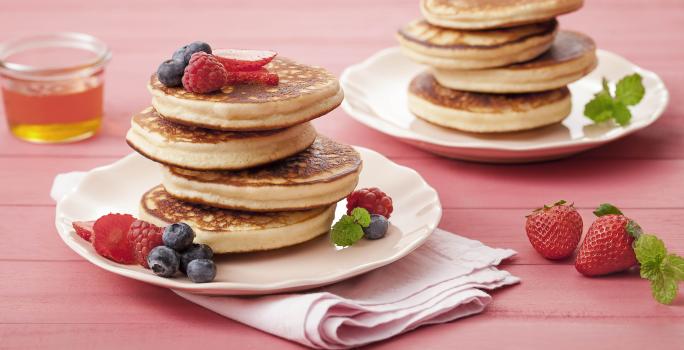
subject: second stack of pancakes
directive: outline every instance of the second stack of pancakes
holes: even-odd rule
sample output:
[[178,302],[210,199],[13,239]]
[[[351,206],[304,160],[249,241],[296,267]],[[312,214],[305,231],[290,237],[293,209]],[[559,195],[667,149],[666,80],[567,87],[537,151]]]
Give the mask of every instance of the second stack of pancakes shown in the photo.
[[139,218],[160,226],[182,221],[192,226],[196,234],[195,242],[209,244],[216,253],[242,252],[274,249],[304,242],[329,231],[334,215],[336,203],[355,189],[362,166],[360,156],[354,149],[317,134],[310,121],[331,111],[341,103],[344,96],[336,78],[323,68],[305,65],[283,58],[277,58],[266,67],[279,75],[280,83],[276,86],[257,84],[243,84],[227,86],[220,91],[209,94],[194,94],[183,89],[166,87],[153,74],[147,88],[153,94],[152,106],[133,116],[131,128],[127,135],[127,143],[140,154],[162,165],[163,182],[142,195]]
[[597,65],[594,42],[590,37],[578,32],[559,30],[556,16],[577,10],[584,4],[581,0],[421,0],[420,5],[424,18],[413,21],[399,31],[397,37],[406,56],[431,68],[412,79],[409,88],[409,109],[418,117],[434,124],[463,131],[485,133],[521,131],[558,123],[568,116],[571,110],[571,95],[566,85],[590,73]]

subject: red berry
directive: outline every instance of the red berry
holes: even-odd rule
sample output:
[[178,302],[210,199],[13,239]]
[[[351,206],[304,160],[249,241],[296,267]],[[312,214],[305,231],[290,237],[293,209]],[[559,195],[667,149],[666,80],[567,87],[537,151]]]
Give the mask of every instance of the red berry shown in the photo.
[[93,226],[93,237],[92,242],[95,249],[100,255],[116,262],[124,264],[133,264],[135,260],[131,246],[127,238],[127,234],[132,223],[136,219],[132,216],[127,214],[108,214],[98,219]]
[[227,73],[224,67],[215,56],[202,51],[192,54],[189,64],[185,68],[182,80],[183,86],[187,91],[198,93],[207,93],[219,90],[227,83]]
[[256,70],[272,61],[277,54],[276,52],[270,51],[249,50],[231,49],[217,49],[212,52],[224,66],[227,71],[241,71]]
[[85,240],[89,242],[91,241],[91,237],[93,232],[93,226],[95,222],[96,221],[73,221],[72,225],[76,233]]
[[128,241],[132,247],[134,256],[137,263],[147,268],[149,268],[147,261],[148,254],[153,248],[163,244],[162,240],[162,236],[164,228],[156,226],[147,222],[140,220],[135,220],[131,225],[128,232]]
[[565,201],[561,201],[551,206],[547,206],[537,210],[527,217],[525,228],[528,238],[534,249],[547,259],[561,259],[569,257],[576,249],[582,234],[583,222],[581,217],[573,205],[565,205]]
[[609,214],[597,218],[590,227],[579,250],[575,263],[576,269],[585,276],[597,276],[625,270],[637,264],[637,260],[632,246],[634,238],[627,230],[627,225],[631,220],[623,215]]
[[269,85],[277,85],[279,82],[279,77],[276,73],[272,73],[267,70],[263,68],[260,68],[256,70],[244,71],[228,71],[228,77],[227,84],[254,83],[261,83]]
[[377,188],[373,187],[374,188],[366,188],[357,190],[351,193],[347,198],[347,214],[350,215],[353,209],[357,207],[362,207],[369,211],[369,213],[374,214],[381,215],[388,219],[390,217],[393,210],[392,202],[392,198]]

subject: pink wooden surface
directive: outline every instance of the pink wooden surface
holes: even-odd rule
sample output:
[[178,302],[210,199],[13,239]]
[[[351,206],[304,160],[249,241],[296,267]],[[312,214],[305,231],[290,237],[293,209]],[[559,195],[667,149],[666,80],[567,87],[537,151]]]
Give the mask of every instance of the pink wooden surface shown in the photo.
[[[172,292],[109,274],[80,259],[59,240],[53,228],[54,206],[47,193],[53,177],[61,171],[83,170],[108,163],[130,152],[123,140],[131,114],[150,103],[144,82],[160,60],[180,45],[198,38],[221,46],[275,49],[286,56],[327,67],[336,73],[382,48],[394,45],[393,30],[418,15],[417,0],[273,1],[137,1],[5,1],[0,12],[0,41],[40,31],[66,30],[88,32],[110,43],[115,55],[107,74],[106,119],[103,131],[95,139],[71,145],[45,146],[27,144],[10,137],[4,124],[0,127],[0,233],[0,348],[139,348],[150,346],[186,348],[201,343],[203,348],[295,348],[299,346],[231,321],[176,297]],[[650,300],[648,284],[632,272],[599,279],[586,279],[576,273],[569,260],[552,265],[532,251],[522,231],[523,216],[530,208],[562,197],[576,202],[588,222],[591,207],[606,200],[622,206],[648,230],[659,233],[672,250],[684,255],[684,237],[681,232],[684,210],[684,108],[679,102],[684,96],[684,48],[681,34],[684,30],[684,3],[680,0],[590,0],[582,11],[561,18],[561,26],[590,33],[602,49],[612,50],[661,75],[670,90],[672,102],[662,119],[646,130],[618,142],[563,161],[517,166],[494,166],[453,161],[435,157],[366,128],[338,110],[314,123],[321,132],[348,143],[374,148],[400,163],[417,169],[440,193],[445,209],[441,227],[497,246],[515,248],[520,254],[505,267],[524,280],[521,285],[494,292],[494,301],[484,314],[456,322],[423,328],[376,345],[388,349],[413,348],[559,348],[681,348],[684,337],[684,297],[680,296],[672,307],[661,306]]]

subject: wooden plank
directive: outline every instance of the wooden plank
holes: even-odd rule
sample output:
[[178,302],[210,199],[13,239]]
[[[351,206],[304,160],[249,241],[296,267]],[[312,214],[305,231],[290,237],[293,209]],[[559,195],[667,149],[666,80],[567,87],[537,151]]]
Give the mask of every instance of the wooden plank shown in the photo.
[[[684,189],[681,185],[681,175],[684,171],[684,160],[628,160],[572,158],[562,162],[553,162],[525,165],[488,165],[431,158],[395,158],[398,163],[415,169],[438,191],[444,208],[534,208],[559,198],[575,202],[579,207],[592,208],[603,202],[610,202],[625,208],[684,208]],[[54,176],[59,173],[77,170],[86,170],[113,162],[114,158],[33,157],[0,157],[0,190],[5,195],[0,198],[0,205],[50,205],[54,203],[49,197],[49,192]]]
[[[0,314],[0,323],[127,323],[132,322],[150,324],[169,322],[194,323],[193,319],[207,317],[208,313],[185,301],[168,290],[132,280],[101,270],[87,262],[3,261],[0,275],[4,281],[13,281],[0,285],[0,308],[7,311]],[[522,279],[522,284],[496,291],[488,312],[499,317],[534,318],[573,318],[577,319],[637,317],[647,319],[669,319],[684,323],[684,306],[684,296],[680,296],[673,306],[662,306],[651,299],[649,283],[639,277],[637,272],[624,273],[602,278],[588,278],[581,275],[571,266],[560,264],[556,265],[505,265],[501,267]]]
[[[492,247],[511,248],[519,253],[509,264],[565,264],[570,265],[574,263],[572,259],[556,262],[550,262],[535,252],[527,240],[524,230],[524,216],[529,213],[529,209],[445,209],[440,228],[474,239],[479,240]],[[54,228],[54,207],[49,206],[41,207],[6,207],[2,208],[5,217],[14,219],[11,221],[0,221],[0,232],[10,233],[19,232],[22,234],[7,234],[0,242],[0,260],[63,261],[83,261],[80,257],[71,251],[59,238]],[[684,256],[684,235],[680,235],[681,227],[680,217],[684,216],[684,209],[625,209],[627,213],[636,220],[649,232],[655,232],[665,241],[669,249]],[[588,208],[580,210],[584,220],[584,231],[592,224],[593,216]]]

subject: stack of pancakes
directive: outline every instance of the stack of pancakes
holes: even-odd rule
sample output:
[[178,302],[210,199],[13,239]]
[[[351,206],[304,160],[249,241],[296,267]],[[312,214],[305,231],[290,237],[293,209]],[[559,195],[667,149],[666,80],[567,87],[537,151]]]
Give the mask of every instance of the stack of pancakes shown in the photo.
[[280,83],[276,86],[257,84],[230,85],[212,94],[194,94],[183,89],[166,87],[153,74],[147,88],[153,94],[152,106],[133,116],[131,128],[127,135],[127,143],[142,155],[163,165],[163,183],[142,195],[139,218],[160,226],[182,221],[192,226],[196,234],[195,242],[209,244],[216,253],[242,252],[275,249],[306,241],[329,231],[334,215],[336,203],[355,189],[362,166],[360,156],[353,148],[318,135],[309,121],[330,112],[342,102],[343,94],[336,78],[324,69],[300,64],[287,59],[277,58],[266,67],[279,75]]
[[420,74],[413,79],[409,87],[409,108],[417,117],[441,126],[471,132],[508,132],[532,129],[562,121],[571,112],[571,97],[566,85],[588,74],[596,67],[595,44],[589,36],[576,32],[559,30],[555,17],[581,8],[583,0],[421,0],[420,4],[424,19],[415,20],[399,31],[397,37],[406,56],[430,67],[429,71]]

